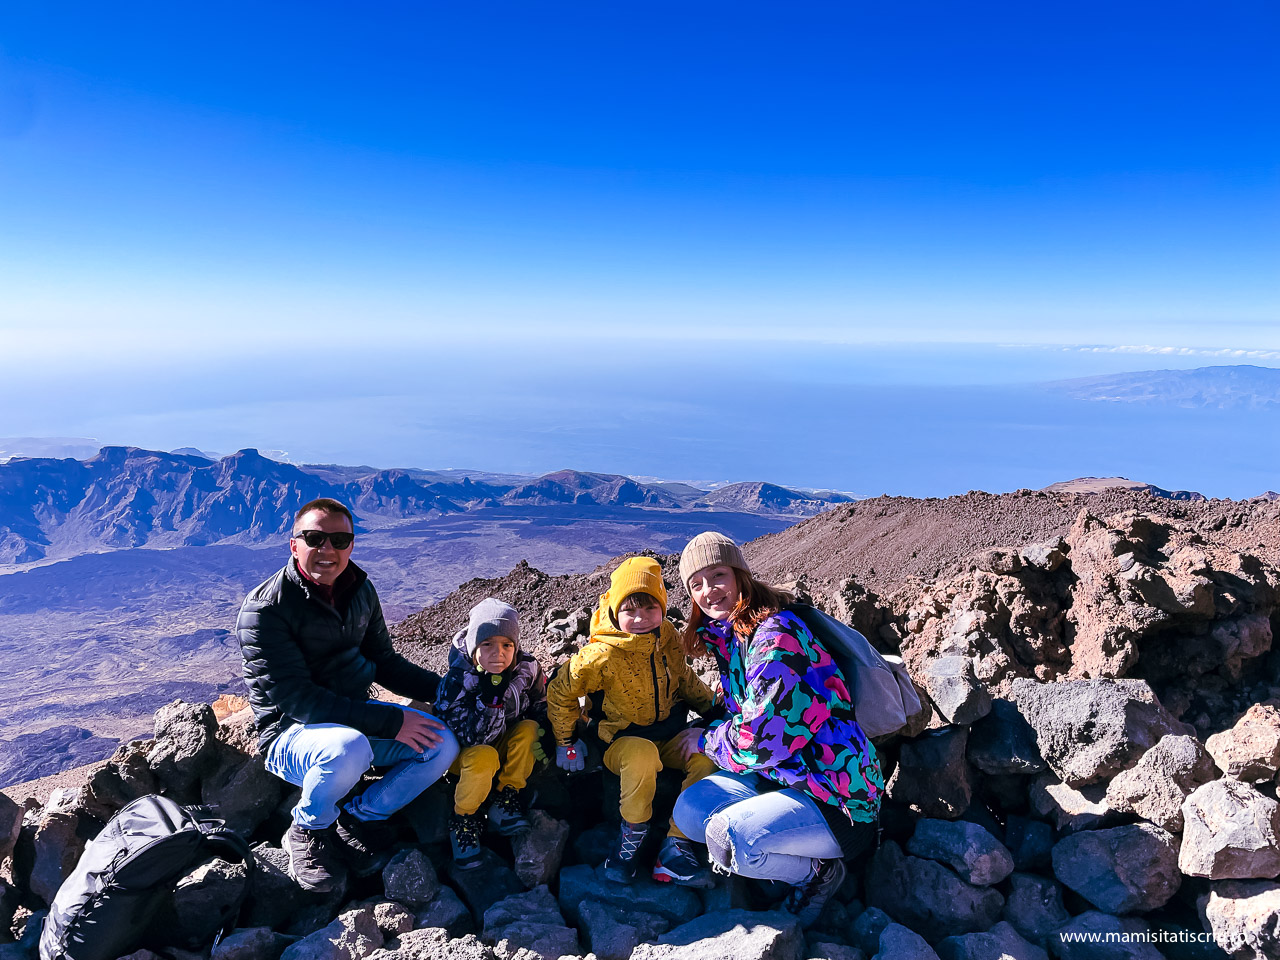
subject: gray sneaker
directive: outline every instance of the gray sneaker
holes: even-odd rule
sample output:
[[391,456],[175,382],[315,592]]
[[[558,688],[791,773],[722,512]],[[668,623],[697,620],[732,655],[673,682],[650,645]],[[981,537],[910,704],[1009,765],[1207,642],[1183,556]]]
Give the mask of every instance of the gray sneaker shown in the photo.
[[714,882],[711,872],[699,859],[693,841],[681,837],[668,836],[663,843],[652,871],[652,879],[659,882],[667,882],[695,888],[706,888],[712,886]]
[[309,830],[292,823],[282,839],[282,847],[289,856],[288,873],[299,886],[308,891],[321,893],[333,891],[347,871],[331,840],[332,828]]

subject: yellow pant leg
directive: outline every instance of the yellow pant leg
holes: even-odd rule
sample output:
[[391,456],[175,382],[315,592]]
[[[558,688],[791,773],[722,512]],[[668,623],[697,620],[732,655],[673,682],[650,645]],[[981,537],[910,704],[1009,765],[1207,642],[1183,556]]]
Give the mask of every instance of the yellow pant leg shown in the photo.
[[621,783],[620,812],[623,819],[633,824],[647,823],[652,815],[652,803],[656,790],[656,775],[662,768],[658,747],[651,741],[643,738],[623,736],[614,740],[604,754],[603,761],[607,769],[619,776]]
[[[659,745],[659,757],[664,766],[681,770],[687,773],[682,783],[681,792],[689,788],[692,784],[714,772],[717,768],[707,756],[698,750],[698,742],[703,731],[698,728],[689,728]],[[686,838],[672,819],[669,824],[668,836]]]
[[500,766],[498,749],[488,745],[475,745],[462,749],[448,772],[459,777],[455,793],[455,813],[459,815],[474,815],[488,796],[493,786],[493,779]]
[[518,791],[524,788],[535,764],[534,749],[537,739],[539,726],[536,721],[529,719],[520,721],[507,731],[497,743],[500,765],[497,784],[499,790],[510,787]]

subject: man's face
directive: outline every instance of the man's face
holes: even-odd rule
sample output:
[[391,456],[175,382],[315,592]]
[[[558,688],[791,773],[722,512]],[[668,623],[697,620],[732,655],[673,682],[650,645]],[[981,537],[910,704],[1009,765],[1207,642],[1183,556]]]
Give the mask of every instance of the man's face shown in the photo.
[[352,525],[344,514],[311,510],[296,522],[290,542],[290,550],[300,569],[308,578],[322,585],[331,586],[346,568],[349,562],[352,546],[348,545],[344,550],[337,550],[328,538],[320,547],[310,547],[300,535],[304,531],[320,531],[326,533],[353,533]]

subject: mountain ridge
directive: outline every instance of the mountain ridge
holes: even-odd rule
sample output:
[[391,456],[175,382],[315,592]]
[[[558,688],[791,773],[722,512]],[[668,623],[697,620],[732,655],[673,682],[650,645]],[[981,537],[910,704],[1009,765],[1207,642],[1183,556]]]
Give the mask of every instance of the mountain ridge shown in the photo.
[[474,478],[459,472],[290,464],[267,458],[251,447],[213,461],[199,453],[171,453],[128,446],[106,446],[87,460],[17,457],[0,465],[0,564],[29,563],[106,549],[266,543],[285,534],[298,507],[313,498],[327,496],[348,504],[358,518],[402,519],[432,517],[500,506],[531,507],[585,505],[672,510],[726,510],[800,519],[851,499],[845,495],[801,492],[763,482],[730,484],[709,493],[683,484],[648,484],[626,476],[565,469],[515,482]]

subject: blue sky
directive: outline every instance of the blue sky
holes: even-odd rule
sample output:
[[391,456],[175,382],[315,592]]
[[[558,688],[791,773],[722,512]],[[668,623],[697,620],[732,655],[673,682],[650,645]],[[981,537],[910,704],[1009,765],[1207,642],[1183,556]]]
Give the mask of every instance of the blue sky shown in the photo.
[[[1136,422],[1031,402],[1013,427],[985,394],[911,394],[910,387],[990,386],[1128,370],[1244,362],[1280,367],[1280,72],[1274,54],[1280,11],[1273,2],[1179,3],[472,3],[119,5],[13,2],[0,7],[0,345],[13,402],[0,410],[0,436],[88,436],[115,443],[288,450],[305,459],[534,471],[570,466],[707,479],[762,478],[875,492],[950,492],[972,481],[1008,489],[1086,472],[1144,472],[1144,480],[1249,493],[1269,481],[1273,465],[1219,464],[1215,473],[1183,474],[1186,422],[1153,413],[1139,430],[1167,449],[1167,460],[1125,459]],[[743,396],[775,433],[810,417],[815,438],[836,436],[874,407],[887,445],[874,470],[773,463],[764,450],[740,457],[760,432],[722,397]],[[909,459],[937,457],[919,437],[990,430],[1027,462],[960,450],[944,478]],[[649,450],[627,445],[640,431],[660,441]],[[839,463],[863,465],[854,448]]]
[[591,334],[717,340],[728,330],[745,340],[1041,342],[1276,349],[1280,187],[1274,46],[1280,15],[1273,3],[980,4],[740,3],[384,4],[358,11],[347,4],[6,4],[0,19],[0,332],[34,369],[119,356],[236,356],[250,343],[277,352],[308,329],[406,351],[491,337],[553,341]]

